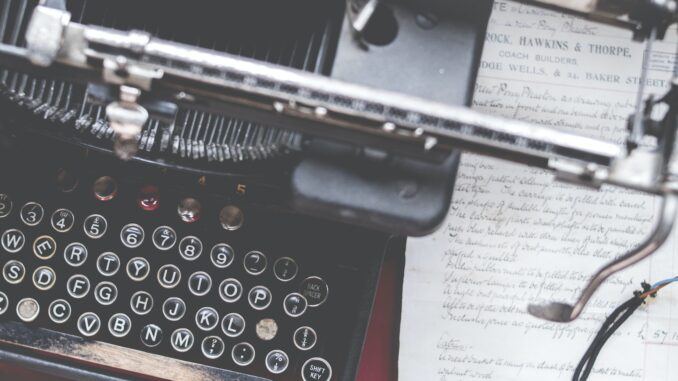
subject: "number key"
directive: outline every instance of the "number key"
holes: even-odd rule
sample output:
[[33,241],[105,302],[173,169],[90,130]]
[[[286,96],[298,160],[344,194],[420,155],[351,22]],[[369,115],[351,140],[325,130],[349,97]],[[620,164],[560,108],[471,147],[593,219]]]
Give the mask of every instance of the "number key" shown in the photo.
[[74,224],[75,218],[73,212],[67,209],[57,209],[52,215],[51,218],[51,224],[54,230],[61,233],[65,233],[71,230]]
[[20,215],[21,218],[24,223],[29,226],[36,226],[41,222],[44,215],[44,211],[43,207],[39,204],[35,202],[28,202],[21,208]]
[[160,226],[154,230],[152,238],[155,246],[160,250],[166,251],[171,249],[175,245],[177,238],[176,233],[171,227],[167,226]]

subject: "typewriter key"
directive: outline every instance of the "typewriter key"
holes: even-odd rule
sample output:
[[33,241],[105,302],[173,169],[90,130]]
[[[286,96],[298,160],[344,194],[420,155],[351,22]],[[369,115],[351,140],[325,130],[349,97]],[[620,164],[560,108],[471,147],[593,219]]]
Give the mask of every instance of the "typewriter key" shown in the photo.
[[244,342],[234,345],[231,352],[231,356],[234,362],[238,365],[242,366],[246,366],[252,363],[255,357],[255,352],[254,348],[251,344]]
[[65,322],[70,318],[71,312],[71,306],[66,300],[62,299],[57,299],[50,304],[48,310],[48,314],[51,320],[57,324],[61,324]]
[[315,357],[308,360],[303,364],[301,372],[302,377],[303,381],[330,381],[332,374],[332,369],[329,363],[325,360],[319,357]]
[[177,321],[183,318],[186,311],[186,305],[183,300],[177,297],[171,297],[164,301],[162,308],[164,317],[171,321]]
[[298,271],[298,267],[295,261],[291,258],[287,257],[283,257],[275,261],[273,269],[274,270],[274,274],[278,280],[285,282],[293,280],[296,276]]
[[171,335],[170,341],[173,349],[179,352],[186,352],[192,348],[194,341],[194,337],[192,332],[185,328],[177,328]]
[[107,221],[102,215],[94,214],[87,217],[84,222],[83,227],[85,234],[89,237],[93,239],[98,239],[102,237],[106,233],[107,227]]
[[263,286],[254,286],[250,291],[248,295],[248,300],[251,307],[257,310],[261,310],[265,309],[270,305],[272,298],[271,292],[267,287]]
[[135,281],[143,281],[147,277],[150,272],[150,267],[149,263],[145,258],[141,257],[136,257],[129,260],[126,266],[126,271],[129,278]]
[[147,292],[143,291],[139,291],[133,294],[130,300],[130,304],[131,308],[136,314],[141,315],[145,315],[149,313],[152,309],[153,305],[153,297]]
[[9,306],[9,300],[6,294],[5,293],[0,291],[0,315],[4,314],[7,310]]
[[91,337],[97,334],[100,328],[101,324],[100,318],[95,313],[91,312],[86,312],[81,315],[78,319],[77,324],[78,329],[81,334],[86,337]]
[[163,338],[163,333],[162,329],[158,326],[154,324],[148,324],[143,327],[140,333],[140,338],[143,344],[148,347],[156,347],[162,342]]
[[51,219],[51,225],[54,230],[60,233],[65,233],[71,230],[74,224],[75,220],[74,214],[70,210],[61,208],[57,210],[52,214]]
[[244,216],[242,211],[239,207],[232,205],[228,205],[220,210],[219,218],[222,228],[228,231],[234,231],[239,229],[242,227],[244,220]]
[[201,307],[197,312],[195,316],[195,320],[196,324],[201,330],[205,331],[209,331],[215,328],[219,323],[219,316],[217,312],[214,308],[210,307]]
[[116,301],[118,293],[117,286],[111,282],[105,281],[101,282],[95,286],[94,293],[96,301],[102,305],[110,305]]
[[197,296],[203,296],[207,294],[210,290],[212,285],[212,280],[210,276],[205,272],[200,271],[192,274],[189,278],[188,283],[189,289],[191,293]]
[[47,266],[41,266],[36,269],[33,273],[32,279],[35,286],[37,289],[44,291],[51,289],[54,285],[56,280],[56,275],[53,269]]
[[56,252],[57,248],[56,242],[51,236],[44,235],[35,239],[33,246],[33,251],[35,255],[39,258],[43,260],[47,260],[53,257]]
[[217,359],[223,354],[225,350],[225,346],[224,342],[220,337],[216,336],[209,336],[204,338],[201,344],[201,350],[204,356],[210,359]]
[[71,266],[76,267],[81,266],[85,262],[87,258],[88,252],[86,248],[82,243],[75,242],[68,245],[64,250],[64,258],[66,262]]
[[266,357],[265,361],[266,367],[270,372],[275,374],[279,374],[285,371],[289,364],[289,357],[284,351],[276,349],[269,352]]
[[88,293],[90,288],[90,283],[89,279],[85,276],[81,274],[77,274],[70,277],[67,282],[66,287],[68,292],[70,296],[76,299],[81,299],[85,297]]
[[219,268],[225,268],[229,266],[233,262],[235,255],[233,248],[229,245],[224,243],[220,243],[215,245],[212,249],[210,254],[211,260],[214,265]]
[[93,186],[93,191],[95,198],[101,201],[108,201],[113,199],[116,195],[118,190],[116,181],[112,177],[108,176],[103,176],[96,180]]
[[3,218],[7,217],[11,212],[13,208],[13,202],[11,198],[6,194],[0,194],[0,219]]
[[179,204],[177,208],[177,212],[180,216],[181,220],[187,223],[191,223],[195,222],[200,218],[201,212],[201,206],[200,202],[193,198],[184,198]]
[[316,276],[311,276],[302,281],[300,288],[300,293],[305,297],[307,301],[309,306],[314,307],[320,306],[322,304],[326,301],[328,296],[329,290],[327,283],[321,278]]
[[108,328],[110,333],[115,337],[121,338],[125,336],[130,332],[131,328],[131,319],[126,314],[122,313],[116,313],[109,318],[108,324]]
[[138,205],[142,210],[147,211],[153,211],[159,208],[160,204],[159,193],[158,187],[154,186],[144,186],[141,190],[137,200]]
[[57,171],[56,178],[56,183],[58,190],[64,193],[68,193],[72,192],[76,189],[79,182],[78,179],[72,171],[62,168]]
[[177,238],[176,233],[171,227],[167,226],[160,226],[154,230],[152,237],[153,242],[156,248],[164,251],[169,250],[173,247],[176,242]]
[[21,220],[28,226],[35,226],[39,224],[42,220],[44,215],[44,210],[42,206],[38,203],[34,202],[28,202],[21,208],[20,213]]
[[245,320],[240,314],[236,313],[230,313],[225,315],[221,323],[221,327],[224,334],[230,337],[236,337],[243,333],[245,326]]
[[157,278],[160,285],[164,288],[170,289],[176,287],[180,281],[181,277],[181,272],[177,266],[169,264],[160,267],[157,274]]
[[179,252],[182,258],[191,261],[197,259],[201,255],[203,248],[202,242],[197,237],[191,236],[187,236],[182,239],[179,244]]
[[25,298],[20,300],[17,304],[16,308],[16,312],[18,316],[22,321],[26,322],[30,322],[34,321],[37,317],[40,311],[40,305],[35,299],[31,298]]
[[233,278],[229,278],[222,281],[219,287],[219,292],[220,296],[224,301],[229,303],[233,303],[240,299],[243,291],[243,288],[241,284],[238,280]]
[[23,263],[17,260],[8,260],[3,267],[3,277],[7,283],[12,284],[16,284],[20,283],[23,279],[26,271]]
[[278,326],[275,320],[270,318],[261,319],[256,325],[255,330],[257,335],[261,340],[268,341],[273,340],[276,336],[278,332]]
[[131,248],[136,248],[140,246],[143,242],[144,238],[144,231],[142,227],[137,224],[131,223],[124,226],[121,231],[120,236],[122,242],[126,247]]
[[120,260],[118,256],[114,253],[110,252],[106,252],[101,254],[97,259],[96,264],[97,269],[100,274],[104,276],[111,276],[115,275],[118,271],[120,267]]
[[301,295],[297,293],[291,293],[285,297],[283,304],[286,314],[292,317],[298,317],[304,314],[307,308],[307,302],[305,298]]
[[258,251],[251,251],[245,255],[243,262],[245,270],[252,275],[258,275],[264,272],[266,268],[267,264],[267,260],[265,255]]
[[294,333],[293,340],[296,347],[301,350],[309,350],[313,348],[317,340],[317,336],[316,331],[309,327],[305,326],[297,329]]
[[2,247],[4,250],[10,253],[16,253],[20,251],[23,247],[25,243],[25,238],[24,233],[17,229],[9,229],[4,231],[0,239]]

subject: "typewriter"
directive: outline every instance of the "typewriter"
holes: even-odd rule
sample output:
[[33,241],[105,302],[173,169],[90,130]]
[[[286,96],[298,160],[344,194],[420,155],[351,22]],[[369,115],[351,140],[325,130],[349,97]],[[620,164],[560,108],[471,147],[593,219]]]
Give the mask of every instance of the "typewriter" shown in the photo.
[[[148,97],[140,101],[149,115],[132,139],[121,139],[107,106],[130,88],[106,85],[82,75],[45,72],[0,58],[0,269],[0,360],[68,379],[271,380],[353,380],[356,374],[382,261],[387,253],[404,254],[404,236],[427,234],[442,222],[450,202],[459,155],[456,150],[430,162],[413,154],[391,155],[376,138],[365,136],[365,147],[313,133],[313,124],[299,122],[300,129],[281,129],[240,107],[222,110],[207,103],[191,102],[193,88],[186,83],[181,98]],[[0,42],[7,48],[25,49],[31,45],[31,22],[37,23],[42,10],[67,13],[72,23],[136,33],[271,66],[458,105],[469,104],[492,1],[432,1],[379,4],[330,0],[169,1],[0,0]],[[365,8],[371,13],[370,22],[356,29]]]

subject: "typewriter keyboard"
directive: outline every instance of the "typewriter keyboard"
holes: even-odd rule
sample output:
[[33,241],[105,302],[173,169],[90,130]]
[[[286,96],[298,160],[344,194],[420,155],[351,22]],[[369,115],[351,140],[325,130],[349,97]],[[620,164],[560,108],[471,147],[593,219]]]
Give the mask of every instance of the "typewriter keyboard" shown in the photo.
[[341,314],[333,319],[333,298],[345,298],[335,284],[342,276],[325,263],[322,257],[315,258],[303,244],[304,232],[292,238],[285,231],[284,224],[272,223],[265,214],[250,213],[233,203],[216,205],[210,200],[152,186],[123,187],[112,177],[100,176],[80,181],[58,191],[20,192],[15,189],[0,190],[0,239],[1,249],[0,316],[4,319],[185,360],[273,379],[299,379],[317,381],[334,379],[329,336],[336,334]]

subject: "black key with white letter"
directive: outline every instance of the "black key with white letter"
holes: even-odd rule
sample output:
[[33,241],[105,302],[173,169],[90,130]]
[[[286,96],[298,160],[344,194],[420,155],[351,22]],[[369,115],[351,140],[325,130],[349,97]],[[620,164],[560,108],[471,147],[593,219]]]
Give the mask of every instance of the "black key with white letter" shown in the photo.
[[6,294],[5,293],[0,291],[0,315],[3,315],[7,310],[9,306],[9,300]]
[[102,305],[109,305],[115,302],[117,298],[118,293],[117,286],[111,282],[105,281],[101,282],[95,286],[94,293],[96,301]]
[[305,297],[307,301],[309,306],[314,307],[320,306],[322,304],[326,301],[328,296],[329,290],[327,283],[321,278],[317,276],[311,276],[302,281],[300,288],[300,293]]
[[163,314],[165,318],[171,321],[177,321],[183,318],[186,311],[186,305],[183,300],[177,297],[169,297],[163,304]]
[[17,284],[21,282],[25,275],[26,271],[25,267],[21,261],[15,260],[9,260],[3,267],[3,277],[7,283],[13,284]]
[[219,323],[219,316],[217,312],[214,308],[210,307],[201,307],[197,312],[195,317],[195,321],[198,328],[204,331],[209,331],[215,328]]
[[160,226],[154,230],[152,237],[153,242],[156,248],[163,251],[170,250],[175,244],[177,239],[176,232],[171,227],[167,226]]
[[91,312],[86,312],[81,315],[78,319],[77,324],[78,329],[81,334],[86,337],[91,337],[97,334],[100,328],[101,324],[100,318],[95,313]]
[[202,340],[201,346],[201,350],[204,356],[210,359],[216,359],[220,357],[224,353],[225,347],[224,341],[220,337],[216,336],[209,336]]
[[4,250],[10,253],[16,253],[20,251],[23,247],[25,243],[25,238],[24,233],[17,229],[9,229],[4,232],[0,238],[0,244]]
[[145,258],[141,257],[136,257],[129,260],[126,266],[126,270],[127,274],[132,280],[137,281],[143,281],[147,277],[150,272],[150,267],[149,263]]
[[303,381],[330,381],[332,374],[332,369],[329,363],[325,360],[319,357],[315,357],[308,360],[303,364],[301,372],[302,378]]
[[90,283],[89,279],[85,276],[81,274],[76,274],[69,278],[66,285],[67,291],[71,297],[78,299],[82,299],[88,294],[90,287]]
[[43,260],[47,260],[53,257],[57,250],[57,245],[55,241],[51,236],[44,235],[35,239],[33,246],[33,250],[35,255],[39,258]]
[[266,357],[265,361],[266,367],[271,373],[275,374],[279,374],[285,371],[289,364],[289,357],[284,351],[276,349],[269,352]]
[[96,265],[98,270],[101,275],[106,276],[111,276],[115,275],[118,271],[120,267],[120,260],[118,256],[114,253],[110,252],[106,252],[101,254],[97,259]]
[[203,246],[201,240],[194,236],[187,236],[182,239],[179,244],[179,252],[182,258],[191,261],[196,259],[202,254]]
[[11,198],[6,194],[0,194],[0,219],[7,217],[11,212],[13,208],[13,202]]
[[205,295],[210,291],[212,284],[212,279],[206,272],[199,271],[192,274],[189,278],[188,283],[189,289],[191,293],[197,296],[201,296]]
[[162,329],[158,326],[154,324],[148,324],[142,328],[140,334],[140,338],[143,344],[148,347],[156,347],[162,342],[163,338],[163,333]]
[[47,266],[42,266],[33,271],[33,282],[36,288],[40,290],[45,291],[50,289],[54,286],[56,279],[56,275],[53,269]]
[[43,207],[39,203],[33,202],[28,202],[21,208],[20,213],[21,220],[28,226],[35,226],[39,224],[42,220],[44,216],[44,211]]
[[252,363],[255,357],[255,352],[254,347],[250,344],[246,342],[235,344],[232,349],[231,356],[234,362],[238,365],[242,366],[246,366]]
[[93,239],[98,239],[102,237],[106,232],[108,226],[107,221],[102,215],[94,214],[87,217],[84,222],[83,227],[85,234],[89,237]]
[[210,253],[211,260],[214,265],[219,268],[225,268],[231,265],[234,259],[235,255],[233,248],[229,245],[224,243],[220,243],[215,245],[212,249]]
[[65,299],[59,299],[54,301],[49,305],[48,314],[51,320],[56,323],[59,324],[65,323],[70,317],[71,313],[71,306]]
[[176,287],[180,281],[181,277],[181,272],[178,267],[174,265],[168,264],[160,267],[157,274],[157,278],[160,285],[164,288],[170,289]]
[[245,270],[252,275],[258,275],[264,272],[266,268],[267,264],[267,260],[265,255],[258,251],[251,251],[245,255],[243,262]]
[[64,250],[64,259],[69,265],[74,267],[78,267],[85,263],[88,255],[88,250],[82,243],[75,242],[68,245]]
[[305,326],[299,328],[294,332],[293,339],[295,345],[298,349],[306,351],[312,349],[315,345],[317,341],[317,336],[316,331],[309,327]]
[[110,317],[108,323],[108,327],[109,331],[112,335],[116,337],[121,338],[125,336],[130,332],[132,323],[130,317],[123,313],[116,313]]
[[71,230],[73,226],[75,221],[75,217],[72,211],[63,208],[57,210],[52,214],[51,218],[51,222],[52,228],[56,231],[60,233],[65,233]]
[[251,307],[257,310],[262,310],[267,308],[271,304],[272,296],[270,290],[264,286],[254,286],[250,291],[248,295],[248,300]]
[[229,303],[233,303],[239,300],[243,292],[243,288],[241,284],[238,280],[233,278],[229,278],[222,281],[219,287],[219,292],[220,296],[224,301]]
[[304,314],[307,308],[307,301],[303,296],[298,293],[291,293],[285,297],[283,304],[286,314],[292,317],[298,317]]
[[153,298],[148,292],[142,291],[138,291],[131,297],[130,302],[131,309],[138,315],[145,315],[149,313],[152,309],[153,305]]
[[143,228],[139,224],[131,223],[124,226],[121,231],[120,236],[122,242],[126,247],[131,248],[137,248],[143,243],[144,239],[144,232]]
[[221,327],[224,334],[230,337],[236,337],[242,334],[245,328],[245,320],[240,314],[236,313],[230,313],[225,315],[221,323]]
[[170,339],[172,348],[179,352],[187,352],[192,347],[194,342],[194,338],[193,333],[189,330],[185,328],[177,328],[172,334]]

